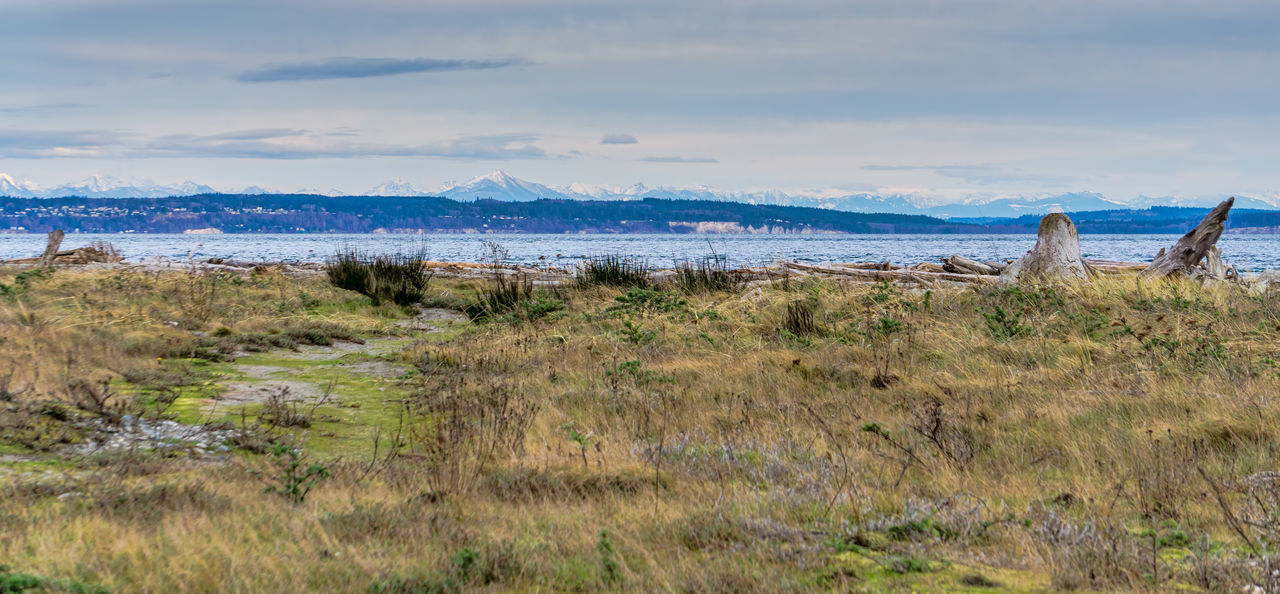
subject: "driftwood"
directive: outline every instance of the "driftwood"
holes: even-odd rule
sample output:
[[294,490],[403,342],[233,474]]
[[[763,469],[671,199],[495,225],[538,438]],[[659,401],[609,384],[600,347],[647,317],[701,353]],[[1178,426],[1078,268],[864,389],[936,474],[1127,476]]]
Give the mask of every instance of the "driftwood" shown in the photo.
[[880,270],[884,271],[901,269],[901,266],[894,265],[887,261],[877,263],[873,262],[865,263],[844,263],[840,264],[841,267],[868,270]]
[[915,282],[920,284],[931,285],[937,281],[944,281],[981,284],[993,282],[994,278],[986,275],[933,272],[903,269],[887,270],[870,270],[850,268],[841,266],[822,266],[810,265],[788,262],[785,267],[805,272],[845,276],[874,280]]
[[52,231],[48,235],[48,242],[45,251],[38,261],[39,265],[45,267],[53,265],[54,261],[57,256],[58,250],[65,236],[65,232],[61,229]]
[[949,258],[944,259],[944,263],[943,268],[948,272],[969,274],[990,275],[997,275],[1000,271],[993,266],[959,255],[954,255]]
[[1184,274],[1188,273],[1204,259],[1210,249],[1214,247],[1225,228],[1224,224],[1230,209],[1235,201],[1233,196],[1222,202],[1209,212],[1199,224],[1181,238],[1168,250],[1161,250],[1146,269],[1140,273],[1140,278],[1160,278],[1179,273]]
[[94,263],[116,263],[124,260],[119,254],[101,250],[91,246],[71,250],[57,251],[52,254],[52,258],[46,262],[46,256],[16,259],[2,262],[3,264],[16,265],[37,265],[41,266],[60,265],[74,265]]
[[1208,278],[1226,280],[1232,271],[1223,260],[1221,254],[1221,250],[1215,245],[1208,249],[1204,262],[1204,268]]
[[1006,282],[1049,281],[1074,281],[1087,280],[1089,271],[1080,253],[1078,234],[1074,225],[1066,215],[1061,213],[1051,213],[1040,220],[1036,245],[1022,257],[1011,264],[1000,273],[1000,279]]
[[946,272],[945,266],[932,262],[922,262],[908,267],[908,270],[912,270],[919,271],[939,273]]
[[1125,262],[1105,260],[1096,260],[1090,259],[1084,262],[1091,272],[1102,274],[1132,274],[1141,272],[1147,267],[1146,263]]

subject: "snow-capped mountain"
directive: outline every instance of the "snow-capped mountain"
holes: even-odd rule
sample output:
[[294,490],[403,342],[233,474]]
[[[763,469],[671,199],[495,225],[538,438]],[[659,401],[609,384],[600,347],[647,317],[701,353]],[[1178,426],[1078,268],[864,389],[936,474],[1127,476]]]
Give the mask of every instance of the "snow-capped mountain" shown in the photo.
[[40,192],[40,188],[31,182],[19,181],[14,180],[10,175],[0,173],[0,196],[25,197],[34,197],[38,196]]
[[1099,194],[1084,192],[1038,197],[1003,198],[984,201],[974,201],[932,206],[920,210],[921,214],[942,217],[1014,217],[1031,214],[1043,214],[1051,212],[1071,212],[1109,210],[1131,208],[1128,205],[1108,199]]
[[310,195],[316,195],[332,197],[350,196],[353,194],[334,188],[324,190],[316,188],[303,188],[291,193],[295,194]]
[[244,195],[263,195],[282,194],[282,191],[264,188],[256,185],[246,187],[237,193]]
[[[1187,197],[1166,196],[1158,197],[1140,196],[1128,203],[1129,207],[1136,208],[1146,208],[1154,206],[1170,206],[1203,208],[1214,206],[1225,199],[1227,195],[1219,196]],[[1255,197],[1237,195],[1233,208],[1238,209],[1275,209],[1280,203],[1277,196]]]
[[[1115,201],[1096,193],[1084,192],[1029,197],[981,196],[959,202],[939,204],[937,197],[907,193],[845,193],[831,190],[790,192],[777,190],[727,191],[708,186],[682,187],[648,186],[640,182],[625,187],[577,183],[561,186],[548,186],[520,179],[500,170],[463,183],[447,183],[434,191],[426,190],[399,177],[379,185],[360,195],[367,196],[441,196],[460,201],[488,200],[527,201],[543,199],[598,200],[638,200],[648,198],[742,202],[752,204],[808,207],[864,213],[918,214],[946,218],[1002,218],[1042,214],[1058,211],[1071,212],[1166,206],[1208,207],[1216,204],[1226,196],[1184,197],[1156,197],[1140,196],[1128,202]],[[48,189],[0,173],[0,196],[39,198],[72,196],[95,197],[159,197],[192,195],[217,192],[213,187],[192,182],[173,185],[158,184],[147,181],[125,181],[102,175]],[[1280,192],[1259,196],[1237,196],[1236,209],[1280,209]],[[334,196],[352,195],[342,190],[303,189],[295,193]],[[251,185],[240,194],[278,194],[282,192]]]
[[396,178],[372,188],[365,194],[371,196],[422,196],[435,195],[430,192],[419,188],[408,182],[402,178]]
[[0,174],[0,195],[20,197],[38,197],[42,198],[63,197],[107,197],[118,198],[151,197],[186,196],[218,192],[213,187],[189,181],[174,185],[157,184],[146,180],[125,181],[106,175],[95,175],[78,182],[64,184],[52,188],[44,189],[30,182],[18,182],[8,175]]
[[448,184],[435,194],[456,200],[470,201],[480,199],[488,199],[506,201],[531,201],[544,198],[553,199],[565,199],[571,197],[548,187],[516,178],[500,170],[475,178],[463,184],[453,185]]

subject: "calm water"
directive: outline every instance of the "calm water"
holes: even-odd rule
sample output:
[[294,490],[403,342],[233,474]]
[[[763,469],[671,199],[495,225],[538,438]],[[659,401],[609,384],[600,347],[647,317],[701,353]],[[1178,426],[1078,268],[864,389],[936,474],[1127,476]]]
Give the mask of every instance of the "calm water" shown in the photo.
[[[643,255],[652,265],[667,265],[677,259],[702,257],[714,251],[727,257],[735,264],[758,264],[781,258],[806,262],[843,261],[888,261],[901,264],[931,261],[957,253],[979,259],[1004,259],[1018,257],[1034,244],[1034,235],[575,235],[497,234],[475,235],[445,234],[411,235],[337,234],[278,235],[274,234],[179,235],[161,234],[122,234],[112,235],[68,234],[63,249],[78,247],[97,240],[112,242],[131,262],[160,257],[174,260],[220,258],[260,261],[321,261],[342,247],[354,247],[371,254],[411,250],[421,245],[432,260],[476,262],[486,260],[485,240],[497,243],[508,251],[511,261],[525,264],[544,263],[569,266],[584,256],[604,254]],[[1177,235],[1082,235],[1080,244],[1085,257],[1126,261],[1145,261],[1177,239]],[[1280,267],[1280,235],[1224,235],[1219,243],[1228,262],[1245,271]],[[0,260],[39,255],[45,243],[44,235],[0,235]]]

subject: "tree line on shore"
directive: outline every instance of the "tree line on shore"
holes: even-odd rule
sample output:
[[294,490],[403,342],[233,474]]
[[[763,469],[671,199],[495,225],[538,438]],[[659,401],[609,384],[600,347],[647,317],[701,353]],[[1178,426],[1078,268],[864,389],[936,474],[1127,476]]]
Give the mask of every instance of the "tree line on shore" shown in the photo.
[[[137,232],[152,233],[179,233],[194,229],[217,229],[226,233],[260,233],[414,231],[545,233],[586,232],[609,233],[689,233],[701,231],[791,233],[929,233],[934,234],[1035,233],[1040,214],[1010,219],[942,219],[919,215],[848,212],[817,208],[687,200],[649,199],[630,201],[537,200],[532,202],[462,201],[430,197],[331,197],[311,195],[210,195],[163,198],[0,198],[0,232],[45,232],[62,229],[101,233]],[[1081,233],[1178,233],[1207,213],[1205,208],[1155,207],[1147,209],[1069,213]],[[1280,228],[1280,211],[1237,210],[1226,228],[1261,230]]]

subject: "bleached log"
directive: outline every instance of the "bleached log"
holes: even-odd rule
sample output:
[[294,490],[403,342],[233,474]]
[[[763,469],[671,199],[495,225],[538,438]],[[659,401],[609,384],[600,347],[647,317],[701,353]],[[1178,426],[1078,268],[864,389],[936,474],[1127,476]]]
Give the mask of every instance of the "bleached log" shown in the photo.
[[940,273],[901,269],[885,271],[881,270],[867,270],[838,267],[809,265],[789,262],[785,265],[790,268],[805,272],[845,276],[875,280],[920,282],[925,281],[945,281],[983,284],[992,282],[995,278],[985,275],[950,273],[944,272]]
[[1121,268],[1136,267],[1140,267],[1144,268],[1149,264],[1141,262],[1131,262],[1110,260],[1098,259],[1086,259],[1085,262],[1088,266],[1095,267],[1117,267]]
[[992,275],[998,274],[998,271],[993,267],[978,261],[959,255],[954,255],[949,258],[944,259],[944,269],[950,272],[971,274]]
[[944,266],[933,262],[923,262],[910,266],[907,270],[930,272],[939,273],[946,272]]
[[904,267],[894,265],[887,261],[885,262],[843,263],[838,264],[838,266],[848,268],[868,270],[896,270]]
[[1204,259],[1210,248],[1214,247],[1225,228],[1224,224],[1230,209],[1234,202],[1234,196],[1221,203],[1208,213],[1197,226],[1182,237],[1168,250],[1161,250],[1146,269],[1139,276],[1143,278],[1160,278],[1175,274],[1187,274]]

